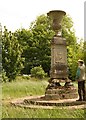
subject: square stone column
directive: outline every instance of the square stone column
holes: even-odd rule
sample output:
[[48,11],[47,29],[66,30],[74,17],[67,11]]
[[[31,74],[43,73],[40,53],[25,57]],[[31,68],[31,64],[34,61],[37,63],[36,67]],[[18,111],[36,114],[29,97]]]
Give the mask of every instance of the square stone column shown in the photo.
[[51,71],[50,75],[51,79],[67,79],[68,78],[67,65],[67,55],[66,40],[64,38],[60,37],[57,37],[57,36],[53,38],[51,42]]

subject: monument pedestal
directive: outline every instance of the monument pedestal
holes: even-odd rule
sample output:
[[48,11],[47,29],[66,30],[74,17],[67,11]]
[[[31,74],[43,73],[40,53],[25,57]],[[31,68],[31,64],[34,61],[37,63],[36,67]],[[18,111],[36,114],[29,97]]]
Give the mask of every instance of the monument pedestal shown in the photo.
[[66,78],[66,81],[68,77],[67,62],[67,53],[66,42],[65,38],[60,37],[62,36],[57,37],[59,36],[55,36],[55,38],[54,36],[51,42],[51,68],[50,75],[51,79],[64,79],[65,80]]
[[67,86],[63,85],[65,86],[58,86],[60,87],[54,86],[56,87],[51,87],[49,90],[47,87],[45,94],[45,99],[48,100],[56,100],[69,99],[73,99],[78,97],[77,90],[73,85]]
[[[45,99],[48,100],[54,100],[69,99],[73,99],[78,97],[77,90],[74,86],[71,81],[68,77],[67,61],[67,56],[66,41],[65,39],[61,37],[56,36],[54,37],[53,38],[51,42],[51,67],[50,78],[49,83],[46,89],[45,95]],[[59,83],[63,82],[64,84],[64,86],[63,86]]]

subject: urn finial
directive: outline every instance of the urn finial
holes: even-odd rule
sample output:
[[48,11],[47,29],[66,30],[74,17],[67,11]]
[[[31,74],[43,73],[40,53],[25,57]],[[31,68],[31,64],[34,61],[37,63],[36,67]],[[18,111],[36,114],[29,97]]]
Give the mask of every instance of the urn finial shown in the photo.
[[52,21],[52,27],[55,32],[56,36],[59,36],[61,33],[61,22],[64,15],[66,15],[66,12],[65,12],[61,10],[53,10],[48,13],[47,14],[50,18]]

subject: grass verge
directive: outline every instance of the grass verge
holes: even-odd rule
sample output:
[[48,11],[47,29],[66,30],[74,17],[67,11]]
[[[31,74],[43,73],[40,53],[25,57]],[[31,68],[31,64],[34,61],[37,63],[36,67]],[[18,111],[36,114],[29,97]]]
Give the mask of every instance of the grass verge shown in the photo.
[[[63,109],[44,110],[46,109],[32,109],[22,108],[14,106],[13,106],[9,103],[11,99],[19,98],[27,96],[37,95],[41,95],[45,94],[45,90],[48,84],[47,80],[49,79],[46,79],[40,80],[33,78],[28,78],[20,76],[19,76],[15,79],[17,80],[10,83],[9,82],[7,83],[3,83],[2,86],[2,118],[84,118],[86,109],[76,109],[70,110],[62,108]],[[75,86],[77,86],[76,83]]]

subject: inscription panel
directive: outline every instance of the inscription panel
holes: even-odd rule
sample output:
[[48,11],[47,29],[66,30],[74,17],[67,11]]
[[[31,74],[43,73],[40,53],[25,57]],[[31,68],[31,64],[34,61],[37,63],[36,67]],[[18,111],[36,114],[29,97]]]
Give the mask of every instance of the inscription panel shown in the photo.
[[62,45],[53,44],[51,47],[51,57],[52,55],[51,62],[51,77],[54,78],[66,78],[67,76],[67,51],[66,46]]

